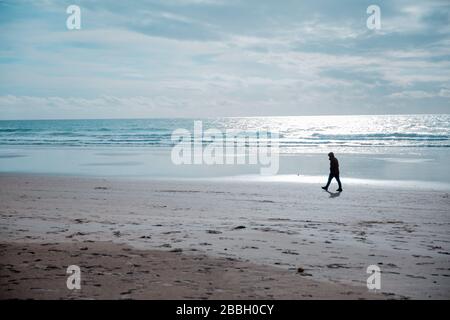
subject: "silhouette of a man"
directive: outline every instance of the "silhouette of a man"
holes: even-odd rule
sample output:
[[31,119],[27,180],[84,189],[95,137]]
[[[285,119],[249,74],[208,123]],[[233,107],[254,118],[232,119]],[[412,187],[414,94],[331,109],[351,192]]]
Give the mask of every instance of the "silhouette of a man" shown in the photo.
[[335,191],[339,192],[343,191],[341,183],[339,176],[339,163],[337,158],[335,158],[334,154],[335,153],[331,152],[327,155],[329,156],[330,164],[330,172],[327,184],[321,188],[327,191],[328,191],[328,188],[333,178],[337,180],[339,188]]

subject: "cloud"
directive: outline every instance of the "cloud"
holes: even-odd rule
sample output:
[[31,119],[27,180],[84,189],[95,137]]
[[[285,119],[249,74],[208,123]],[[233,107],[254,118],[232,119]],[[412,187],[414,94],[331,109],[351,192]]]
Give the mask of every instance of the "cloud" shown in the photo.
[[417,90],[405,91],[398,92],[390,94],[389,97],[394,98],[400,98],[417,99],[432,98],[439,97],[446,98],[450,98],[450,89],[444,88],[436,92],[426,91]]
[[442,112],[449,97],[450,77],[450,39],[447,18],[441,12],[449,12],[450,6],[444,1],[379,1],[382,12],[382,30],[374,32],[365,28],[366,8],[360,1],[348,1],[345,6],[334,1],[306,2],[286,0],[283,4],[271,1],[153,0],[119,2],[101,1],[79,1],[82,11],[82,31],[65,30],[65,5],[71,1],[42,1],[38,2],[6,1],[0,2],[0,29],[7,31],[0,34],[0,98],[1,117],[97,117],[208,116],[388,113],[393,109],[387,105],[395,102],[395,112]]
[[429,92],[422,91],[416,90],[418,91],[407,91],[397,92],[390,95],[390,97],[395,98],[410,98],[414,99],[431,98],[436,96],[437,95]]
[[441,97],[450,98],[450,89],[446,88],[444,89],[442,89],[440,90],[438,95]]

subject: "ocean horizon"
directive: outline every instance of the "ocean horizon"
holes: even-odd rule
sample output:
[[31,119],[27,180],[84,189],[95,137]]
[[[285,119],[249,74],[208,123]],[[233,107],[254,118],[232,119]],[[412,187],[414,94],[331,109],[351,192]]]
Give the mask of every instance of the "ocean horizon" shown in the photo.
[[348,147],[364,148],[383,147],[450,147],[450,114],[433,114],[428,115],[363,115],[341,116],[301,116],[279,117],[223,117],[198,119],[190,118],[117,119],[92,119],[24,120],[0,120],[0,145],[41,145],[88,146],[92,145],[131,146],[172,146],[171,135],[174,130],[181,128],[193,131],[193,121],[202,120],[204,130],[212,128],[223,130],[237,130],[247,133],[253,133],[261,129],[270,128],[278,130],[280,134],[279,142],[283,152],[292,153],[312,152],[307,148],[324,146],[341,149]]
[[[129,119],[37,120],[0,120],[0,172],[48,173],[55,174],[164,178],[247,177],[258,174],[258,165],[205,165],[177,166],[171,162],[170,151],[174,145],[171,136],[174,130],[182,128],[192,132],[195,120],[202,120],[203,130],[215,128],[221,131],[232,130],[251,135],[262,129],[274,129],[279,132],[280,168],[278,175],[283,176],[289,175],[308,177],[304,179],[310,181],[312,177],[326,175],[327,161],[326,153],[334,151],[342,161],[343,177],[362,180],[398,180],[449,183],[450,177],[447,168],[447,160],[450,155],[450,114],[434,115],[377,115],[327,116],[259,117],[241,117],[194,119],[181,118]],[[256,140],[248,139],[247,145],[256,145]],[[203,148],[211,142],[207,139],[202,139]]]

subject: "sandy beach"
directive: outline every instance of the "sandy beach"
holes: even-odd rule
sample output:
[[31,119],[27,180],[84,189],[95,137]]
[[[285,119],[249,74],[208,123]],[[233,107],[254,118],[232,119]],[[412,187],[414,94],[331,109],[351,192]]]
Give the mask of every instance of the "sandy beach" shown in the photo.
[[[88,299],[139,299],[143,298],[180,299],[428,299],[450,299],[450,278],[449,192],[444,190],[412,189],[364,185],[347,185],[343,194],[323,192],[317,184],[297,183],[173,180],[143,180],[135,181],[123,179],[14,174],[2,174],[0,178],[1,298]],[[67,265],[79,264],[82,274],[82,290],[70,292],[65,285]],[[381,270],[381,289],[370,293],[366,286],[368,265],[378,265]]]
[[[10,243],[1,245],[2,269],[1,275],[2,299],[154,299],[288,299],[379,299],[385,296],[367,293],[364,289],[346,285],[339,285],[315,281],[299,273],[288,272],[280,269],[246,263],[230,258],[213,258],[203,255],[184,254],[176,250],[172,252],[152,250],[139,250],[123,245],[106,242],[96,242],[84,241],[79,243],[61,243],[57,244],[45,243]],[[66,286],[67,276],[64,271],[67,264],[82,266],[82,286],[80,290],[68,290]]]

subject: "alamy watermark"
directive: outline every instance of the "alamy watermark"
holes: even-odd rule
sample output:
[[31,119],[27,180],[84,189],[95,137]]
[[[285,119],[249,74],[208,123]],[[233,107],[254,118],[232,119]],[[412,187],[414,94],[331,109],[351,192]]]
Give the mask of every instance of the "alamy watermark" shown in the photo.
[[[66,9],[66,13],[70,15],[66,18],[66,25],[67,29],[72,30],[81,30],[81,8],[77,5],[69,5]],[[381,10],[379,6],[372,4],[367,7],[366,13],[371,15],[366,19],[366,25],[369,30],[377,30],[381,29]]]
[[216,128],[210,128],[204,131],[202,121],[194,121],[194,129],[193,133],[186,129],[181,128],[177,129],[172,132],[171,139],[175,144],[172,149],[171,156],[172,162],[176,165],[243,165],[245,164],[254,165],[260,164],[260,174],[265,175],[276,175],[279,169],[279,134],[278,130],[272,129],[262,130],[255,132],[249,132],[226,129],[224,132]]
[[66,25],[67,29],[72,30],[80,30],[81,28],[81,10],[79,6],[75,5],[71,5],[67,7],[66,12],[69,15],[66,20]]
[[369,30],[377,30],[381,29],[381,10],[379,6],[377,5],[371,5],[367,7],[366,13],[371,15],[367,18],[366,25]]
[[380,290],[381,288],[381,268],[376,265],[369,265],[367,268],[366,272],[371,275],[367,278],[367,288],[370,290]]
[[66,285],[69,290],[75,290],[73,289],[80,290],[81,288],[81,271],[79,266],[75,265],[70,265],[67,269],[66,273],[69,274],[68,279],[67,277]]

